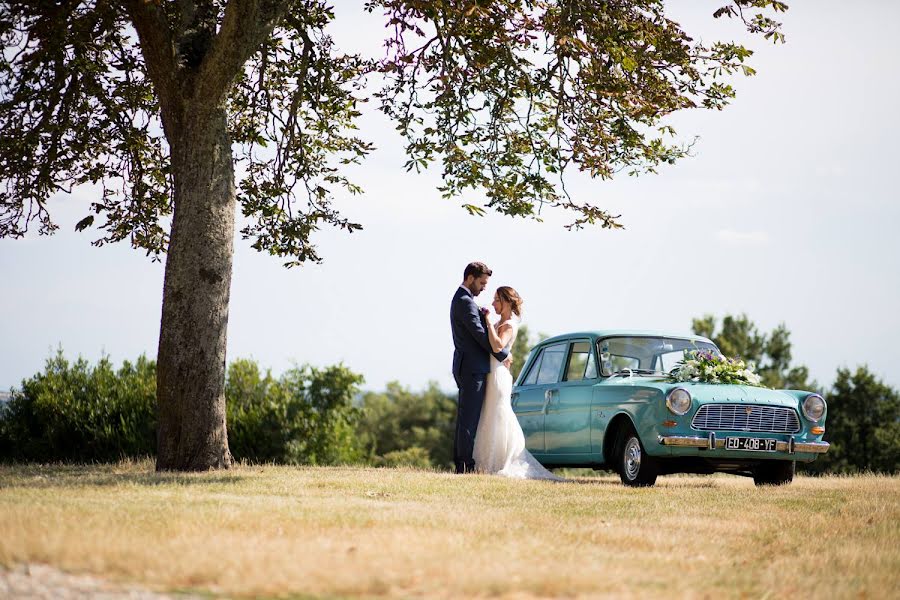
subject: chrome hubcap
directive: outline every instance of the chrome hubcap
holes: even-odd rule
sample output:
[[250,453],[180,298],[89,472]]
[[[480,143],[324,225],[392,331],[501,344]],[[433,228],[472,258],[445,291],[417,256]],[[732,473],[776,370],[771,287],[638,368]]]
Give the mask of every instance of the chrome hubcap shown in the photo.
[[624,465],[627,478],[631,480],[636,478],[640,470],[641,460],[641,450],[639,440],[635,437],[630,437],[626,444],[624,454]]

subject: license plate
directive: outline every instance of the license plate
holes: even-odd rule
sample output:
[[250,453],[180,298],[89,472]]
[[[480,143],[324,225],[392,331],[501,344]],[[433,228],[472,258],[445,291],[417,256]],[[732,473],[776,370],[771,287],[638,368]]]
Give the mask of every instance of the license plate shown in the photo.
[[727,437],[725,447],[729,450],[742,450],[751,451],[776,452],[776,440],[763,438],[737,437]]

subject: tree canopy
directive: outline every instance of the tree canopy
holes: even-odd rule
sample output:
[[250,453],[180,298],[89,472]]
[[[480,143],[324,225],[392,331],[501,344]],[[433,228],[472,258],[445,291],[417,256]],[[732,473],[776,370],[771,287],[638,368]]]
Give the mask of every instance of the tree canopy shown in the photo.
[[827,439],[831,444],[829,452],[810,466],[810,470],[817,472],[858,472],[867,471],[896,474],[900,469],[900,393],[880,379],[863,364],[854,370],[839,367],[833,387],[828,396]]
[[816,383],[809,380],[809,372],[807,367],[802,365],[792,365],[792,345],[790,339],[790,332],[783,322],[769,333],[761,332],[745,313],[740,315],[726,315],[721,322],[721,328],[717,330],[718,320],[714,315],[707,315],[692,320],[692,329],[694,333],[711,339],[727,357],[738,357],[755,365],[764,385],[771,388],[811,390],[816,389]]
[[[241,233],[256,249],[284,258],[288,266],[321,260],[311,235],[326,224],[353,232],[361,226],[342,215],[332,203],[336,190],[361,191],[347,176],[346,164],[361,161],[373,148],[356,132],[361,103],[373,99],[404,137],[408,171],[439,162],[443,168],[442,192],[476,215],[491,209],[510,216],[539,218],[545,204],[572,212],[572,226],[621,227],[616,217],[588,199],[570,198],[561,177],[574,169],[605,179],[622,170],[636,174],[679,159],[687,150],[663,119],[673,111],[697,107],[720,109],[735,95],[727,81],[734,72],[754,73],[746,63],[752,51],[736,43],[696,41],[666,14],[663,0],[370,0],[364,8],[387,24],[386,53],[368,57],[341,51],[327,32],[336,16],[325,0],[62,0],[43,2],[0,1],[0,237],[21,237],[34,222],[43,235],[57,229],[46,205],[53,194],[91,183],[103,190],[75,229],[98,228],[97,245],[124,240],[154,256],[167,253],[157,367],[158,469],[227,468],[231,463],[226,423],[225,358],[237,207],[246,218]],[[778,0],[733,0],[712,15],[739,19],[748,30],[775,41],[783,40],[778,21],[766,15],[787,9]],[[469,192],[484,193],[484,202],[474,201]]]
[[[102,190],[76,228],[97,228],[96,245],[124,240],[156,257],[167,250],[174,184],[170,164],[173,136],[183,114],[225,103],[230,137],[237,148],[238,200],[248,223],[241,232],[256,249],[286,258],[289,266],[320,258],[310,235],[325,224],[351,231],[362,227],[341,215],[331,201],[336,190],[362,191],[346,177],[344,165],[360,160],[374,148],[355,131],[361,103],[373,99],[406,139],[407,169],[419,170],[439,161],[443,171],[442,193],[477,215],[491,209],[508,215],[539,218],[544,205],[567,209],[575,216],[570,226],[621,227],[619,219],[588,199],[568,196],[561,175],[573,167],[600,178],[652,170],[685,155],[687,149],[663,118],[676,110],[698,107],[721,109],[735,95],[727,77],[737,71],[752,75],[751,50],[733,42],[695,40],[668,16],[662,0],[632,0],[615,2],[371,0],[364,9],[382,15],[388,31],[385,55],[368,57],[342,52],[327,32],[336,15],[324,0],[141,1],[64,0],[53,2],[8,1],[0,3],[0,37],[4,47],[0,78],[0,237],[21,237],[34,223],[43,235],[57,229],[46,205],[51,195],[94,183]],[[740,19],[749,30],[775,42],[784,40],[773,14],[788,8],[776,0],[735,0],[712,15]],[[484,191],[486,202],[477,204],[466,191]]]

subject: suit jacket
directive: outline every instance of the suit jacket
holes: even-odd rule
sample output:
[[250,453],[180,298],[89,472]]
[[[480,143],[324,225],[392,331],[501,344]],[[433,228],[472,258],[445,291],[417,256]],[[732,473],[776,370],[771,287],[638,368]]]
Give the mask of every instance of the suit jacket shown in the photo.
[[508,357],[509,351],[504,349],[497,353],[492,351],[485,327],[484,317],[479,310],[471,293],[463,287],[458,287],[453,297],[450,312],[451,328],[454,342],[453,373],[456,377],[463,374],[485,374],[490,372],[490,358],[492,354],[501,362]]

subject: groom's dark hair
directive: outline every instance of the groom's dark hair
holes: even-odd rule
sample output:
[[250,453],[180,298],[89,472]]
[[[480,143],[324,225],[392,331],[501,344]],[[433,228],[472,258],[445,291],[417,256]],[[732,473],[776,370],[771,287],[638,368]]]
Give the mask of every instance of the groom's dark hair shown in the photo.
[[481,277],[483,275],[492,276],[492,271],[483,262],[471,262],[466,267],[464,271],[464,280],[468,278],[471,275],[477,278]]

